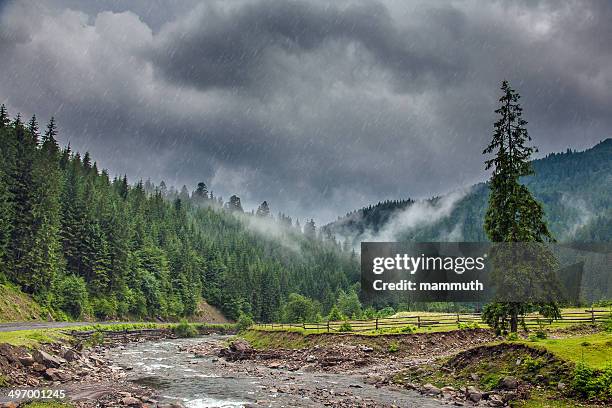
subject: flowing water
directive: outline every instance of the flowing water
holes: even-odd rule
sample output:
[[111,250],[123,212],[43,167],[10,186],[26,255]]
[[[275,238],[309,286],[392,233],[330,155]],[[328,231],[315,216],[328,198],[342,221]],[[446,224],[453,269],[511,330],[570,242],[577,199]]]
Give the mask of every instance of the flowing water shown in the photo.
[[[386,387],[380,388],[362,383],[362,378],[349,375],[337,374],[294,372],[275,370],[253,364],[248,374],[241,370],[232,370],[233,363],[227,363],[214,357],[197,357],[190,353],[179,351],[179,347],[204,342],[219,342],[228,339],[222,336],[209,336],[204,338],[169,340],[154,342],[133,343],[121,348],[115,348],[108,351],[108,356],[114,364],[124,367],[129,367],[128,377],[130,381],[156,389],[161,396],[161,402],[179,402],[189,408],[210,407],[242,407],[252,405],[278,407],[311,407],[324,406],[319,396],[331,393],[340,399],[349,396],[357,401],[372,400],[381,406],[420,407],[442,407],[442,402],[420,396],[417,392]],[[294,389],[292,393],[282,392],[290,388]]]

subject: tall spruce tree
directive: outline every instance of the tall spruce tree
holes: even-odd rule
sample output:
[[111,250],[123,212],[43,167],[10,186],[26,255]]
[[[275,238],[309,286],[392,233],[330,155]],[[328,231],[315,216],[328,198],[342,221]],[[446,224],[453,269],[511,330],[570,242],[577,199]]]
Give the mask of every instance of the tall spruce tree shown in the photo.
[[[484,228],[489,239],[495,243],[541,243],[554,240],[545,222],[543,207],[533,196],[526,186],[521,183],[520,178],[533,174],[530,158],[537,149],[526,144],[532,140],[525,127],[527,123],[522,117],[522,109],[519,103],[520,95],[510,87],[508,81],[503,81],[501,87],[503,94],[499,100],[501,106],[494,112],[500,116],[495,123],[492,140],[482,153],[486,155],[494,153],[494,157],[485,161],[486,170],[493,169],[489,184],[490,190],[489,203],[485,218]],[[527,245],[512,253],[513,260],[527,253],[540,260],[541,270],[530,265],[526,269],[516,264],[502,266],[506,269],[499,276],[503,277],[503,283],[498,286],[517,293],[524,293],[532,288],[524,288],[528,279],[531,286],[536,282],[544,287],[554,288],[555,283],[550,271],[555,267],[554,258],[544,246]],[[560,313],[556,302],[506,302],[492,303],[485,308],[484,319],[498,330],[504,330],[508,321],[512,332],[517,332],[519,317],[535,309],[550,317],[558,317]],[[508,251],[504,250],[504,256],[507,261]]]
[[267,201],[263,201],[258,208],[256,212],[256,215],[259,217],[268,218],[270,215],[270,209],[268,204]]

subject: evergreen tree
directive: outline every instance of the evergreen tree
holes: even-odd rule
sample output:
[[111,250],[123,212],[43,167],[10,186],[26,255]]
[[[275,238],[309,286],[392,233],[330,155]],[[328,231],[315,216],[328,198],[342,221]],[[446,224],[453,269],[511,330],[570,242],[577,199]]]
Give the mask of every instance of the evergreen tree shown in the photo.
[[256,214],[259,217],[268,218],[270,215],[270,209],[268,205],[267,201],[263,201],[258,208]]
[[203,182],[199,182],[196,189],[194,193],[194,198],[198,201],[203,201],[208,199],[208,190],[206,184]]
[[307,238],[311,239],[315,239],[316,237],[316,227],[315,223],[313,219],[310,219],[312,220],[306,222],[304,225],[304,234]]
[[0,106],[0,129],[4,129],[9,127],[10,123],[10,118],[7,110],[5,105],[3,104],[1,105]]
[[239,197],[236,195],[232,195],[230,198],[229,202],[226,204],[226,208],[230,210],[231,211],[243,212],[243,209],[241,205],[241,201]]
[[[495,243],[519,243],[542,242],[553,239],[544,220],[544,211],[541,204],[534,198],[526,186],[520,183],[520,178],[533,173],[530,161],[531,155],[536,149],[526,145],[531,140],[525,127],[527,123],[522,117],[522,109],[519,103],[520,96],[512,89],[507,81],[503,81],[501,88],[503,94],[499,101],[501,106],[495,111],[500,117],[494,124],[494,132],[492,142],[484,149],[483,154],[495,153],[494,157],[485,161],[486,169],[493,169],[490,185],[489,205],[486,213],[484,227],[489,239]],[[522,287],[529,281],[531,285],[554,286],[549,271],[555,268],[554,259],[545,247],[522,246],[520,253],[524,255],[528,250],[533,257],[537,257],[542,268],[521,268],[520,262],[498,264],[496,269],[505,268],[494,275],[504,280],[497,288],[508,294],[507,290],[516,291],[516,295],[523,292]],[[534,303],[506,301],[488,305],[484,313],[484,318],[493,326],[499,329],[509,320],[511,332],[517,332],[519,317],[535,308],[552,317],[557,317],[561,314],[555,302],[538,302]],[[508,259],[507,246],[500,246],[496,257],[498,261]],[[511,260],[516,261],[516,251],[511,251],[515,257]],[[526,269],[530,276],[523,276]],[[528,248],[535,248],[533,252]]]

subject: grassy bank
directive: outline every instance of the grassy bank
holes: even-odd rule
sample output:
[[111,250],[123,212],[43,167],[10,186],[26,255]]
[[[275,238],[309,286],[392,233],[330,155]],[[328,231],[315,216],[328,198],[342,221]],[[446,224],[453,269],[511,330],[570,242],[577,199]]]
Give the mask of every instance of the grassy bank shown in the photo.
[[[81,332],[92,331],[101,333],[123,331],[130,331],[148,329],[174,329],[180,324],[160,323],[153,323],[146,322],[142,323],[136,323],[77,325],[58,328],[44,329],[21,330],[0,332],[0,343],[6,343],[17,346],[35,347],[40,344],[57,342],[70,340],[69,332],[74,331]],[[188,323],[188,326],[197,334],[209,331],[231,332],[235,330],[235,324],[227,323]]]
[[43,309],[28,295],[22,292],[15,286],[7,284],[0,284],[0,322],[31,321],[39,321],[46,320],[47,316]]
[[596,369],[602,369],[612,362],[612,333],[604,332],[589,335],[550,339],[544,339],[529,342],[521,341],[521,343],[534,347],[545,349],[560,358],[566,360],[576,363],[583,362],[589,366]]
[[414,367],[399,373],[393,378],[396,383],[432,384],[438,387],[450,386],[459,389],[469,386],[474,386],[483,391],[500,390],[503,379],[509,376],[516,378],[519,382],[518,399],[512,402],[510,406],[527,408],[538,407],[550,407],[601,406],[612,399],[612,369],[612,334],[604,332],[600,333],[534,341],[513,341],[496,342],[472,348],[424,366]]

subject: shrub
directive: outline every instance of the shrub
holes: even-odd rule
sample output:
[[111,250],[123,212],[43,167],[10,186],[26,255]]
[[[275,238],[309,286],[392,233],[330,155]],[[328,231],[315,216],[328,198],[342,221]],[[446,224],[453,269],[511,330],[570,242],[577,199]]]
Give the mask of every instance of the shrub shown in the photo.
[[527,370],[530,371],[534,371],[544,366],[544,362],[539,358],[534,359],[530,356],[526,356],[523,360],[522,365],[524,365]]
[[55,290],[56,294],[56,302],[59,308],[73,318],[76,319],[80,318],[86,311],[88,307],[88,293],[86,284],[82,277],[78,277],[74,275],[70,275],[60,278],[56,284]]
[[173,327],[173,332],[177,337],[181,338],[185,338],[196,337],[198,334],[196,328],[185,319],[182,319],[179,323]]
[[461,330],[465,330],[476,329],[480,328],[480,325],[476,322],[471,323],[465,322],[458,322],[458,328]]
[[370,306],[363,311],[363,318],[367,320],[372,320],[376,318],[377,314],[376,310],[372,307]]
[[318,304],[308,297],[295,293],[291,293],[282,308],[282,320],[287,323],[293,323],[312,322],[316,320],[319,309]]
[[391,307],[385,307],[378,312],[378,317],[382,318],[389,317],[395,314],[395,310]]
[[581,396],[589,398],[596,398],[604,400],[612,398],[612,364],[607,365],[603,370],[598,371],[591,368],[582,362],[579,362],[576,366],[571,384],[573,390]]
[[337,321],[344,320],[345,318],[340,311],[340,310],[337,306],[333,306],[328,316],[328,320],[331,321]]
[[506,338],[506,340],[511,341],[516,341],[520,338],[519,337],[517,333],[509,333]]
[[417,327],[409,324],[409,325],[402,327],[401,330],[402,333],[413,333],[417,331]]
[[610,314],[604,323],[604,330],[608,332],[612,333],[612,313],[610,313]]
[[352,331],[352,327],[350,323],[348,321],[344,321],[340,326],[338,330],[341,332],[350,332]]
[[92,347],[96,346],[101,345],[104,343],[105,336],[103,335],[105,334],[100,331],[95,331],[91,336],[85,343],[88,346]]
[[547,333],[543,330],[537,330],[535,333],[535,337],[538,339],[547,339],[548,337]]
[[253,319],[248,315],[244,314],[241,314],[238,319],[236,324],[238,332],[242,332],[248,330],[254,323]]
[[106,319],[116,317],[116,302],[114,302],[114,299],[101,298],[97,298],[92,301],[92,307],[94,315],[99,319],[103,320]]
[[388,351],[391,353],[394,353],[399,351],[399,344],[396,342],[391,342],[388,347]]

